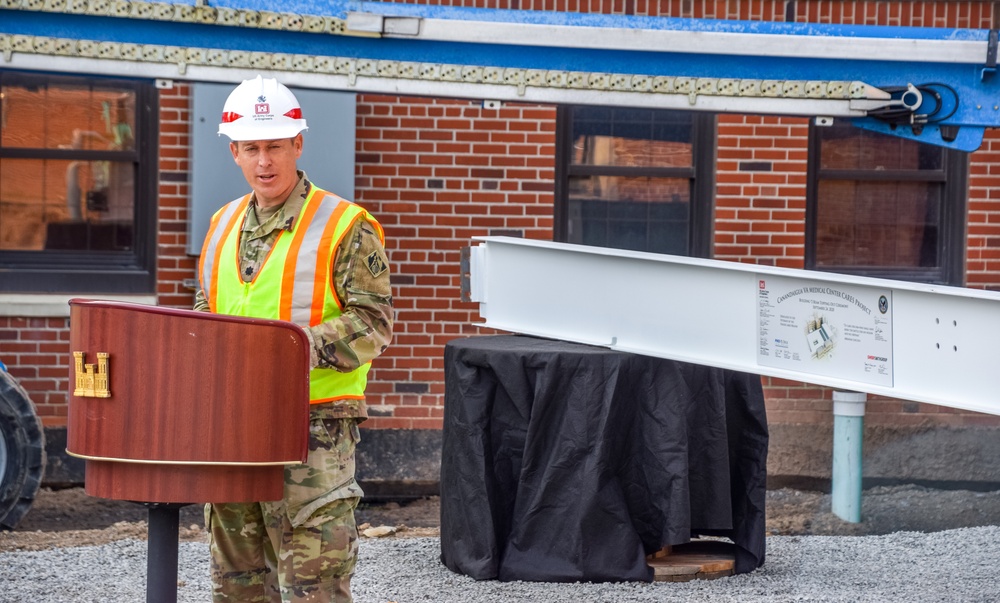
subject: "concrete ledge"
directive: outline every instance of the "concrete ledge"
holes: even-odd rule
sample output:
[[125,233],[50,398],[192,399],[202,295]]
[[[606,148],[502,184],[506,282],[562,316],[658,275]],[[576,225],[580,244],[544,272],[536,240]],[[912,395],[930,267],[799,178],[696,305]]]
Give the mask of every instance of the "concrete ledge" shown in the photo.
[[54,318],[66,318],[70,315],[69,300],[78,298],[85,299],[96,299],[127,302],[150,305],[154,305],[158,302],[155,295],[72,294],[71,294],[0,294],[0,316],[7,317],[20,317],[35,318],[39,317]]
[[[994,461],[1000,457],[1000,428],[982,427],[876,427],[865,428],[863,452],[863,487],[910,483],[945,489],[959,488],[976,491],[991,491],[1000,488],[1000,465]],[[369,500],[398,500],[439,494],[442,432],[435,430],[369,430],[362,428],[357,460],[357,476]],[[790,487],[829,492],[832,466],[832,426],[779,424],[769,426],[768,488]],[[65,454],[66,428],[47,428],[46,434],[47,465],[43,484],[54,487],[84,484],[84,462]]]
[[362,439],[357,452],[357,478],[366,494],[366,500],[414,498],[439,494],[442,438],[443,432],[439,430],[367,430],[361,428]]
[[[892,483],[965,484],[975,490],[975,484],[1000,484],[1000,466],[995,462],[1000,456],[1000,427],[884,426],[864,427],[862,458],[863,483],[867,486]],[[770,439],[768,461],[769,488],[782,481],[788,484],[790,479],[813,480],[817,485],[830,481],[832,468],[832,425],[809,425],[777,424],[769,426]]]
[[[362,439],[357,452],[357,477],[366,493],[366,500],[388,499],[395,500],[438,495],[439,489],[442,432],[438,430],[368,430],[361,428]],[[50,428],[45,429],[47,462],[42,485],[58,488],[83,485],[85,461],[66,454],[66,427]]]
[[42,481],[43,486],[61,488],[75,486],[82,486],[84,482],[85,461],[81,459],[66,454],[67,432],[66,427],[50,428],[44,429],[45,437],[46,465]]
[[[862,491],[877,487],[885,487],[911,485],[938,490],[961,490],[975,492],[995,492],[1000,491],[1000,482],[969,481],[951,480],[923,480],[884,478],[862,478]],[[820,492],[830,494],[832,489],[830,479],[808,477],[792,475],[767,475],[767,489],[772,490],[784,488]]]

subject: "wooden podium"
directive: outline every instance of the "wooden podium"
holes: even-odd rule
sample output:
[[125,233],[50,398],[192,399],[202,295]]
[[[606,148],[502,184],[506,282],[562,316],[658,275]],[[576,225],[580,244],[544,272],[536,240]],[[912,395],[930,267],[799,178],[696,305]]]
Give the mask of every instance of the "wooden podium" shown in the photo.
[[137,502],[148,505],[147,603],[177,603],[179,508],[189,503],[270,501],[282,498],[285,466],[306,461],[309,417],[309,342],[301,328],[286,322],[215,315],[207,313],[105,301],[71,300],[70,325],[71,360],[67,453],[85,460],[85,492],[96,497]]
[[304,462],[307,453],[309,400],[309,343],[302,329],[290,323],[104,301],[71,300],[70,320],[71,363],[67,453],[86,460],[85,491],[95,497],[142,502],[175,503],[264,501],[282,498],[284,465]]

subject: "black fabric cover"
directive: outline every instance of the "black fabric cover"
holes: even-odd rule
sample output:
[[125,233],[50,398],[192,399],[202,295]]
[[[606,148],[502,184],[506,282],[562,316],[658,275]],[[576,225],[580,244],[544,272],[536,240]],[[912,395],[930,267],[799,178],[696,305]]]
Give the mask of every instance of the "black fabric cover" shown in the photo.
[[524,336],[469,337],[449,343],[445,350],[446,393],[441,472],[441,560],[450,570],[479,579],[543,581],[651,581],[653,577],[644,557],[666,545],[682,544],[699,535],[727,536],[736,544],[736,573],[750,572],[765,562],[765,485],[768,436],[760,377],[583,345]]

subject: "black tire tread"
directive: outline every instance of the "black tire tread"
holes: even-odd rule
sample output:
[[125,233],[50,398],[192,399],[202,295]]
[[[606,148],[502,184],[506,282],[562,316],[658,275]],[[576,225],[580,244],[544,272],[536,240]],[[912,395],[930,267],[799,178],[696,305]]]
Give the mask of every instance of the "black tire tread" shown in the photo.
[[44,431],[34,405],[26,392],[8,372],[0,369],[0,427],[3,431],[8,445],[8,466],[0,486],[0,529],[12,530],[31,507],[41,483],[45,465]]

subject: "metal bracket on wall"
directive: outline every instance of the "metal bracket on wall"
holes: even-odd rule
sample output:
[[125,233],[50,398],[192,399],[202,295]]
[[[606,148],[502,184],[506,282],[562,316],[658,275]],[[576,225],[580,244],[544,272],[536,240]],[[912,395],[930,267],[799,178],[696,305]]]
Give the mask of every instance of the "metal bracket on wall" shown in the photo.
[[472,248],[467,246],[460,249],[460,297],[461,301],[466,302],[472,301],[471,288],[471,280],[470,276],[471,270],[471,254]]

